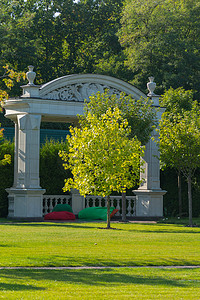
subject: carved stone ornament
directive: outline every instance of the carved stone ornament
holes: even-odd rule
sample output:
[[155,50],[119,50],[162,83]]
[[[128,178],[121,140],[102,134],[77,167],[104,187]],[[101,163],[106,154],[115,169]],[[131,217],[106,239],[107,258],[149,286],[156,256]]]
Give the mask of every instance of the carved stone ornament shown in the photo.
[[149,91],[148,97],[149,96],[154,96],[154,94],[155,96],[154,91],[156,87],[156,83],[154,81],[154,77],[150,76],[152,77],[149,77],[149,82],[147,83],[147,87]]
[[26,74],[26,76],[29,82],[28,85],[34,85],[34,81],[36,76],[36,73],[33,71],[34,67],[35,66],[30,65],[29,67],[28,65],[29,70]]
[[90,96],[97,93],[98,91],[102,93],[107,89],[108,89],[110,94],[115,94],[118,96],[120,95],[121,91],[106,85],[95,83],[80,83],[76,84],[73,84],[65,86],[61,88],[56,89],[44,95],[43,98],[46,99],[52,100],[71,101],[84,102],[85,98],[88,101]]

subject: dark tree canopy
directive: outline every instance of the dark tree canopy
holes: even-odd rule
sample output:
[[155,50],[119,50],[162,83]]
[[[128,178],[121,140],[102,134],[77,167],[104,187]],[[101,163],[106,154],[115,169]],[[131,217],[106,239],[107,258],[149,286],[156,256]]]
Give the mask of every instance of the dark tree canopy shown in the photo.
[[120,41],[122,46],[125,47],[125,53],[127,57],[126,63],[132,71],[134,75],[133,83],[142,88],[145,84],[147,77],[153,74],[159,87],[160,92],[171,87],[175,88],[182,87],[199,91],[200,69],[200,8],[198,0],[188,0],[184,1],[164,0],[153,1],[147,0],[126,0],[124,4],[121,22],[122,26],[119,32]]
[[[200,9],[198,0],[175,1],[169,0],[159,1],[141,0],[83,0],[78,1],[68,0],[1,0],[0,7],[0,74],[4,73],[1,67],[7,64],[16,71],[26,71],[28,65],[33,64],[37,73],[37,85],[59,77],[74,73],[99,73],[114,76],[132,83],[137,87],[145,92],[146,83],[149,76],[154,76],[158,86],[157,93],[162,93],[167,89],[171,87],[175,88],[182,87],[186,89],[193,89],[199,96],[200,66]],[[20,94],[19,89],[13,89],[13,93]]]

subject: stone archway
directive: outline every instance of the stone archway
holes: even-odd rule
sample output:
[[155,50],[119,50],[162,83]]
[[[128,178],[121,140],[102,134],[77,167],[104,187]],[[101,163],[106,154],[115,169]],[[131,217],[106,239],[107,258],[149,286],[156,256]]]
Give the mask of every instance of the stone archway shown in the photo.
[[[124,92],[133,96],[136,100],[141,97],[146,97],[143,93],[133,86],[121,80],[108,76],[93,74],[78,74],[65,76],[54,80],[40,86],[34,85],[35,73],[31,65],[27,74],[29,84],[22,86],[23,94],[20,98],[7,100],[4,105],[6,116],[15,122],[15,151],[14,174],[14,180],[13,187],[7,190],[9,194],[9,211],[8,218],[35,219],[42,219],[42,201],[45,190],[40,187],[39,172],[39,156],[40,134],[40,127],[41,121],[56,122],[77,122],[77,114],[83,114],[84,99],[89,100],[89,96],[99,91],[103,92],[108,88],[111,94],[117,94]],[[154,156],[158,154],[156,145],[152,140],[146,145],[145,162],[144,184],[135,193],[137,198],[136,205],[137,216],[162,216],[163,210],[163,195],[166,191],[162,191],[160,187],[159,168],[159,160]],[[152,92],[148,95],[153,99],[154,106],[159,107],[159,97]]]

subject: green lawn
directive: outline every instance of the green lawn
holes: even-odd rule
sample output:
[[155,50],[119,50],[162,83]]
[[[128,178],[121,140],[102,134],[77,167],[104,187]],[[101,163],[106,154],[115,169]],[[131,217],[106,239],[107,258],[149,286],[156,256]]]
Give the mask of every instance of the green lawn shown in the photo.
[[[66,270],[0,269],[0,299],[112,299],[200,299],[200,269],[170,269],[138,268],[143,266],[163,265],[167,266],[178,265],[200,265],[200,228],[196,227],[190,228],[180,224],[154,224],[112,223],[113,230],[100,229],[106,226],[105,222],[95,223],[91,222],[85,223],[55,223],[51,222],[31,223],[26,222],[20,223],[10,222],[6,223],[0,223],[0,267],[13,267],[20,266],[25,267],[54,266],[107,266],[112,268],[100,270],[98,269]],[[124,268],[117,269],[113,266],[121,266]],[[137,266],[137,268],[127,268],[127,266]]]
[[140,299],[186,299],[200,299],[200,269],[191,270],[159,269],[140,269],[142,268],[130,269],[126,268],[120,269],[111,269],[101,270],[88,269],[86,270],[6,270],[0,270],[0,299],[79,299],[83,299],[87,300],[91,299]]
[[192,228],[180,225],[168,224],[127,224],[113,223],[112,226],[117,230],[111,230],[101,229],[98,227],[106,227],[105,223],[49,223],[9,223],[0,225],[0,266],[104,266],[128,266],[161,265],[195,265],[200,264],[200,228],[196,227]]

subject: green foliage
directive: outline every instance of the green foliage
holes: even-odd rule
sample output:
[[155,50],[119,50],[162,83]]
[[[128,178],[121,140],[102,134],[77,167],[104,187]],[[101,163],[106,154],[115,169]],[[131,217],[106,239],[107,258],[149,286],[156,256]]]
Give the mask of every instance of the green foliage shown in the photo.
[[11,187],[13,183],[14,167],[14,143],[9,142],[9,141],[4,140],[0,142],[0,161],[4,160],[5,155],[9,155],[9,163],[5,165],[1,164],[0,165],[0,183],[1,181],[0,190],[0,217],[4,217],[7,216],[8,210],[8,204],[7,195],[8,195],[5,189]]
[[192,105],[192,109],[189,111],[182,109],[181,113],[172,113],[170,114],[167,112],[163,114],[160,124],[159,132],[160,138],[158,142],[159,146],[160,154],[160,159],[162,164],[167,166],[181,171],[187,179],[188,187],[188,198],[189,218],[190,226],[192,226],[192,178],[197,168],[200,167],[200,108],[196,101]]
[[155,127],[156,123],[156,114],[155,109],[151,106],[152,102],[148,99],[141,99],[137,101],[130,96],[127,96],[122,92],[119,97],[115,94],[110,95],[108,90],[103,93],[98,92],[97,94],[90,97],[90,102],[86,104],[85,109],[85,113],[90,112],[100,118],[102,114],[106,113],[109,108],[113,111],[117,106],[121,112],[122,118],[126,118],[130,127],[131,127],[130,138],[136,137],[144,146],[147,143],[150,137],[151,133]]
[[160,125],[159,133],[160,137],[159,145],[160,153],[160,158],[163,163],[170,167],[173,167],[177,169],[181,169],[183,173],[187,175],[190,172],[194,172],[196,168],[200,166],[200,113],[198,104],[195,101],[191,111],[183,111],[182,115],[178,114],[171,116],[171,119],[169,119],[168,113],[164,113],[161,120]]
[[184,110],[188,111],[192,109],[193,97],[194,99],[193,91],[191,90],[185,90],[181,87],[180,87],[176,89],[171,88],[164,93],[160,98],[159,101],[161,106],[165,107],[165,112],[172,114],[180,113],[181,114]]
[[109,53],[109,56],[116,55],[122,50],[116,34],[119,26],[119,21],[122,4],[122,0],[109,0],[103,1],[99,0],[81,1],[76,2],[72,0],[59,0],[49,1],[43,0],[38,2],[37,0],[17,1],[9,1],[4,0],[0,5],[1,12],[0,16],[1,30],[1,36],[0,55],[2,64],[8,63],[13,66],[19,69],[25,69],[31,63],[36,67],[38,83],[46,82],[54,78],[73,73],[94,73],[97,64],[102,58],[104,53]]
[[[0,162],[0,166],[3,166],[11,163],[11,158],[10,154],[6,153],[4,153],[3,157],[1,154]],[[3,152],[5,147],[6,148],[8,141],[4,141],[3,132],[3,128],[1,128],[1,122],[0,125],[0,145],[2,146],[2,150]]]
[[81,124],[81,128],[70,128],[71,136],[68,136],[69,146],[69,154],[65,153],[61,150],[60,155],[65,162],[64,167],[71,170],[73,177],[65,181],[65,190],[69,190],[72,188],[78,189],[81,195],[91,194],[96,195],[106,196],[110,195],[112,191],[122,192],[131,187],[139,180],[139,176],[140,156],[143,152],[141,148],[140,143],[137,139],[129,139],[130,131],[127,121],[123,119],[118,108],[115,108],[113,111],[109,110],[99,118],[89,112]]
[[121,22],[122,26],[118,33],[121,44],[125,49],[125,53],[127,57],[126,63],[132,71],[134,76],[132,83],[141,88],[145,87],[146,78],[153,74],[156,79],[159,94],[170,87],[177,88],[182,86],[186,89],[192,89],[199,92],[199,84],[200,76],[199,72],[200,64],[200,36],[199,32],[200,24],[200,8],[198,0],[177,1],[171,0],[161,0],[157,1],[143,0],[125,0],[122,12],[122,17]]
[[70,177],[71,173],[68,171],[63,170],[62,161],[58,154],[60,150],[61,151],[65,151],[68,152],[68,145],[67,141],[57,142],[59,141],[50,140],[46,140],[45,144],[41,146],[40,155],[40,183],[42,187],[46,189],[46,194],[55,195],[59,195],[63,194],[64,179]]

